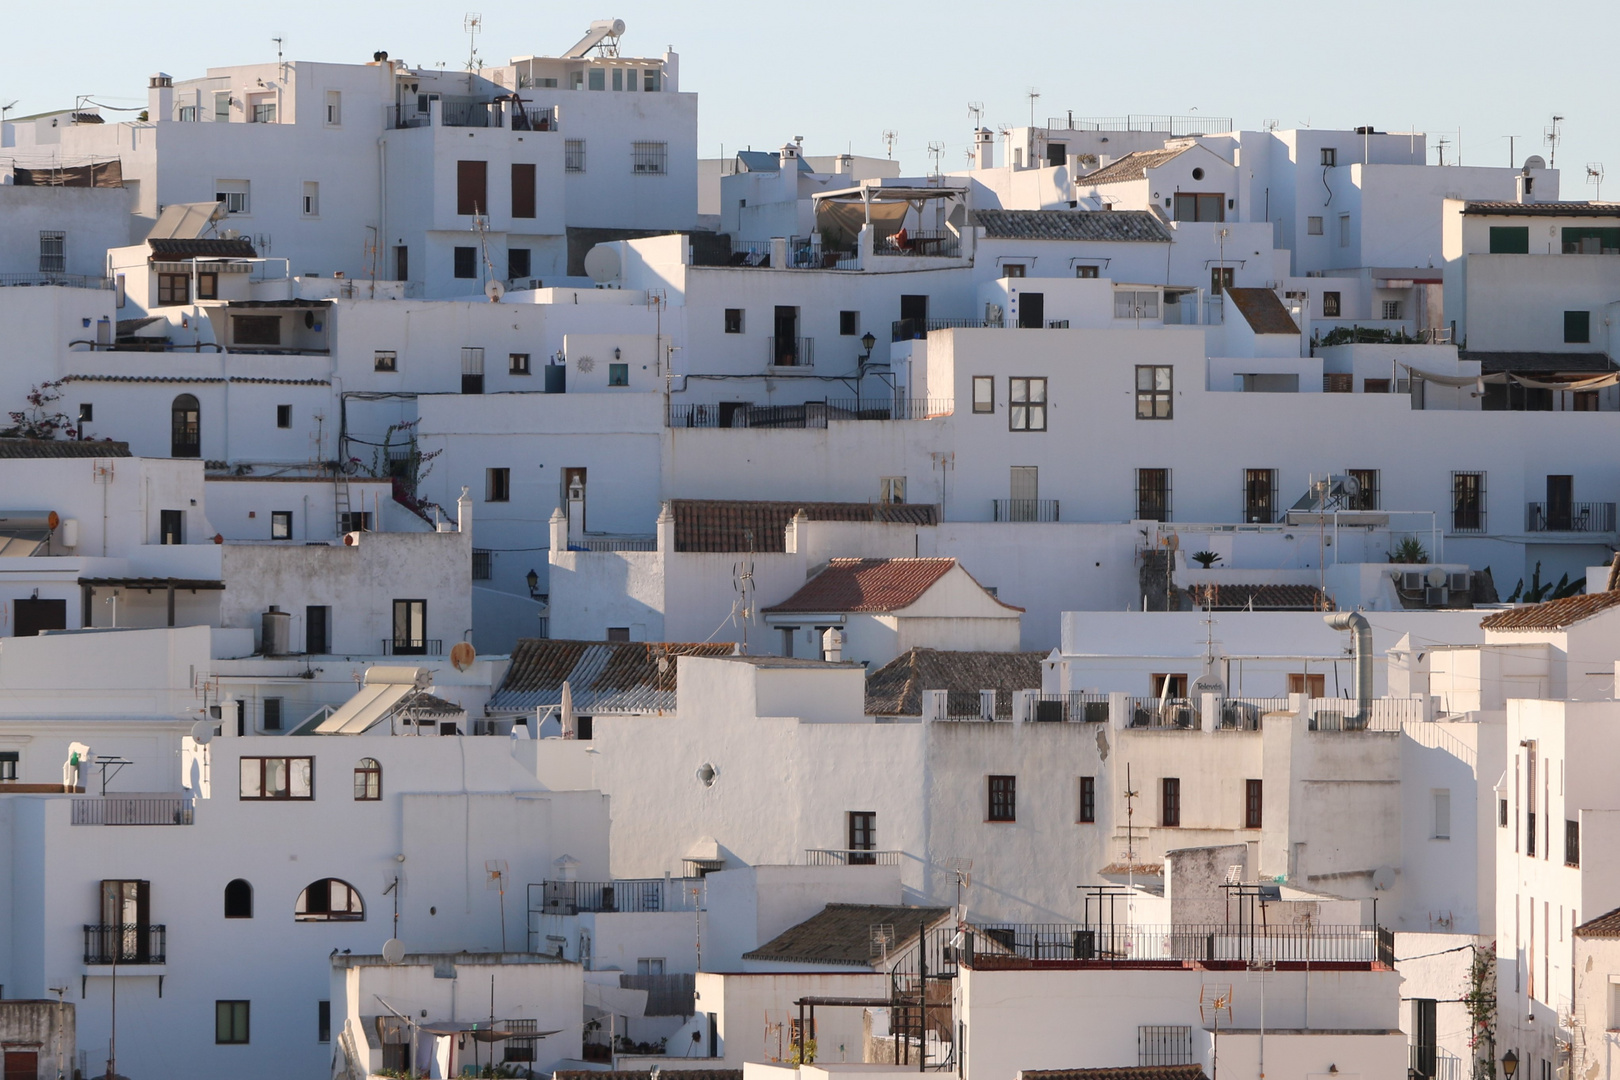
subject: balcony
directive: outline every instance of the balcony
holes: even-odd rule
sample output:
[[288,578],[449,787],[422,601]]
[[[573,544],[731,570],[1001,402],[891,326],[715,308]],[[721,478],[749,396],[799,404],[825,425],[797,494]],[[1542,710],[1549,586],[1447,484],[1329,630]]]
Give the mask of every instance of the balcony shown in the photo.
[[1373,926],[1319,925],[1308,928],[1274,927],[1246,924],[1127,925],[1122,923],[1090,924],[993,924],[975,928],[974,956],[979,960],[992,960],[1000,954],[1030,960],[1152,961],[1226,963],[1255,961],[1369,963],[1381,960],[1378,930]]
[[[558,110],[554,107],[524,105],[520,108],[511,107],[509,103],[483,100],[465,100],[447,99],[439,102],[440,126],[463,128],[510,128],[515,131],[560,131]],[[389,112],[389,128],[405,129],[431,126],[431,114],[400,103]]]
[[717,256],[712,253],[704,256],[694,253],[694,264],[747,268],[803,269],[833,269],[850,270],[859,269],[858,253],[826,250],[806,235],[780,238],[785,241],[779,261],[774,252],[776,240],[731,240],[729,254]]
[[993,504],[993,522],[1032,522],[1051,523],[1060,521],[1058,500],[1022,499],[994,499]]
[[1030,719],[1034,722],[1044,722],[1107,723],[1110,717],[1109,695],[1094,693],[1066,693],[1050,694],[1042,693],[1034,699]]
[[1221,712],[1218,730],[1231,731],[1258,731],[1261,727],[1261,718],[1270,712],[1289,711],[1289,701],[1285,698],[1232,698],[1221,701]]
[[906,319],[894,320],[891,324],[891,342],[925,339],[930,332],[938,330],[970,328],[1004,328],[1004,322],[973,319],[927,318],[923,319]]
[[193,824],[193,809],[182,796],[106,796],[73,798],[71,824],[75,826],[156,826]]
[[122,924],[88,924],[83,926],[84,938],[84,963],[88,965],[161,965],[166,963],[166,927],[162,925]]
[[110,291],[115,287],[112,279],[104,277],[69,274],[51,271],[36,273],[14,273],[0,274],[0,287],[56,286]]
[[903,854],[899,851],[881,851],[869,849],[805,849],[806,866],[900,866]]
[[914,233],[903,230],[874,242],[873,251],[874,256],[895,257],[924,257],[957,258],[961,257],[961,243],[959,234],[948,230],[920,230]]
[[1126,702],[1130,719],[1129,728],[1141,729],[1198,730],[1200,726],[1198,711],[1188,698],[1129,697]]
[[1616,504],[1611,502],[1586,502],[1554,503],[1532,502],[1527,504],[1526,531],[1533,533],[1606,533],[1615,531]]
[[386,638],[381,640],[381,655],[390,656],[443,656],[443,644],[441,639]]
[[809,337],[773,337],[766,338],[768,353],[768,364],[773,367],[811,367],[814,363],[814,339]]
[[672,428],[826,428],[829,421],[918,420],[950,415],[955,407],[950,399],[894,399],[883,396],[864,399],[832,399],[776,406],[726,405],[708,404],[667,406],[666,426]]
[[696,911],[701,879],[671,878],[650,879],[626,879],[604,882],[584,882],[546,881],[528,886],[528,906],[531,914],[572,915],[583,913],[643,913]]

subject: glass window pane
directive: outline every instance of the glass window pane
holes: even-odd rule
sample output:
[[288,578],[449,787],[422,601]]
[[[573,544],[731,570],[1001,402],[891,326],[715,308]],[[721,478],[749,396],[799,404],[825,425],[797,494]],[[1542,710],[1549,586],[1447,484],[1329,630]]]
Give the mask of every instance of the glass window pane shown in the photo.
[[287,759],[281,758],[269,758],[263,760],[264,768],[264,793],[266,797],[285,797],[288,789],[287,766]]
[[291,798],[310,798],[312,793],[313,758],[297,758],[291,760],[290,776],[291,788]]
[[1154,388],[1163,391],[1170,391],[1171,387],[1171,378],[1172,368],[1166,366],[1153,368]]
[[240,796],[244,798],[255,798],[262,797],[263,793],[261,782],[261,760],[254,758],[242,758],[240,762]]

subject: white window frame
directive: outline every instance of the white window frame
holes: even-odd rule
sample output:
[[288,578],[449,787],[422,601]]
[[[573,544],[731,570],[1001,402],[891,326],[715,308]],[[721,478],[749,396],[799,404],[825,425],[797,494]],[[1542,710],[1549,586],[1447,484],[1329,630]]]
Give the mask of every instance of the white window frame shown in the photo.
[[320,205],[319,182],[315,181],[303,181],[302,216],[306,218],[318,218],[320,214]]
[[1318,215],[1313,215],[1307,217],[1307,235],[1314,236],[1320,236],[1324,235],[1324,220],[1322,216]]
[[342,106],[341,101],[341,91],[327,90],[325,97],[325,117],[324,124],[328,127],[341,127]]

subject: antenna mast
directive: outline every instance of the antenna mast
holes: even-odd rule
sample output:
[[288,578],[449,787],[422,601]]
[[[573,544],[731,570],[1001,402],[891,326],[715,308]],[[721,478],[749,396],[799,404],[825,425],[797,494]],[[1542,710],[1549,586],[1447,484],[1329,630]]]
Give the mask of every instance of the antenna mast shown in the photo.
[[883,131],[882,138],[886,146],[886,150],[888,159],[892,160],[894,147],[899,135],[898,131],[891,129]]
[[[470,74],[482,66],[477,57],[476,38],[481,31],[482,23],[482,13],[469,12],[464,15],[464,32],[469,36],[469,58],[467,62],[466,69]],[[469,78],[469,93],[473,87]]]
[[1555,114],[1549,127],[1544,130],[1544,141],[1549,145],[1549,156],[1548,165],[1549,169],[1556,167],[1556,149],[1562,137],[1559,125],[1565,118]]

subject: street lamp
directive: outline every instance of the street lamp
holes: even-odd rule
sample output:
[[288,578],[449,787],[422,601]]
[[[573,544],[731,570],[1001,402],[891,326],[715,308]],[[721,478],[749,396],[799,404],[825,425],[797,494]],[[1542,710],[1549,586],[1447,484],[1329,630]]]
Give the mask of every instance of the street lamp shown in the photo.
[[858,414],[860,409],[861,389],[865,369],[869,361],[876,343],[876,337],[868,330],[859,340],[865,351],[858,361],[857,388],[857,400],[856,405]]
[[531,599],[537,598],[539,579],[537,572],[532,568],[527,574],[525,578]]
[[1514,1077],[1518,1063],[1518,1058],[1516,1052],[1510,1048],[1502,1057],[1502,1062],[1504,1075],[1510,1080]]

